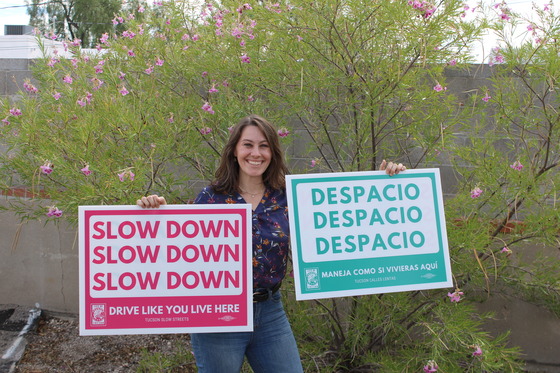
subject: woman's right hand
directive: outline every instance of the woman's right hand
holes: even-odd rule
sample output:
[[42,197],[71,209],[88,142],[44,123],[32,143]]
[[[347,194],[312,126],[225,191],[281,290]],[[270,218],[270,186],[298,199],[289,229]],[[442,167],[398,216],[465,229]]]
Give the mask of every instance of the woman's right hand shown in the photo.
[[385,170],[387,175],[392,176],[399,173],[399,172],[407,170],[406,169],[406,168],[402,163],[398,163],[388,162],[385,160],[383,160],[379,168],[379,170]]
[[166,205],[167,204],[165,198],[157,195],[152,195],[148,196],[144,196],[137,200],[137,205],[143,208],[158,208],[162,205]]

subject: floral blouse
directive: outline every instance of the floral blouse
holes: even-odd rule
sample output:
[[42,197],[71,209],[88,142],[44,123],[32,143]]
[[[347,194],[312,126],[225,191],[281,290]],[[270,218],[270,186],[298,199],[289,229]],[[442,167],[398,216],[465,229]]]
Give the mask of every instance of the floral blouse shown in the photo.
[[[289,247],[289,228],[286,190],[276,190],[267,188],[259,204],[252,214],[253,272],[253,289],[272,288],[285,277]],[[232,195],[221,194],[215,193],[211,186],[206,186],[199,194],[193,203],[198,204],[222,204],[247,203],[240,194],[236,193]]]

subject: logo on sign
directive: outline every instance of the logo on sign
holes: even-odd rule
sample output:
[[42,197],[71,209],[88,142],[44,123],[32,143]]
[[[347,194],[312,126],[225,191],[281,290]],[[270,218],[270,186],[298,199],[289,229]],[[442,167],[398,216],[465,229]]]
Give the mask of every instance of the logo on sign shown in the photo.
[[318,268],[306,268],[305,270],[306,288],[309,289],[319,289],[320,287],[319,276],[319,272]]
[[106,305],[104,304],[92,304],[91,307],[91,322],[92,326],[106,326]]

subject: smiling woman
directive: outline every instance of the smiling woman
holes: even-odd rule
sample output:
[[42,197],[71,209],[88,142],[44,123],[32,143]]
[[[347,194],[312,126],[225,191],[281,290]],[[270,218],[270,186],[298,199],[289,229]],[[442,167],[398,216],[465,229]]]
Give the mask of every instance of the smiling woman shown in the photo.
[[[233,129],[221,155],[220,161],[213,183],[202,190],[195,200],[195,204],[248,204],[252,206],[253,307],[254,323],[255,327],[253,332],[191,334],[191,340],[199,372],[239,372],[245,356],[256,373],[266,371],[298,373],[303,371],[297,345],[283,307],[279,290],[286,273],[289,248],[289,228],[285,187],[285,176],[288,172],[279,140],[279,133],[267,120],[257,115],[250,115],[241,119]],[[157,196],[149,196],[137,201],[141,207],[157,207],[166,201]],[[181,284],[190,286],[187,272],[181,280]],[[234,281],[236,276],[230,278],[225,275],[224,279]]]

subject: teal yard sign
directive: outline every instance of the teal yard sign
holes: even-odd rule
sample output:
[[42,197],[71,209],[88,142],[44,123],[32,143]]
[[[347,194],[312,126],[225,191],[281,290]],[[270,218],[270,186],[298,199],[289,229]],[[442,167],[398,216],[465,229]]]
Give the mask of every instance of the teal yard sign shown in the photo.
[[296,295],[297,300],[315,299],[453,287],[449,256],[439,169],[414,169],[390,177],[383,171],[293,175],[287,176],[287,188]]

